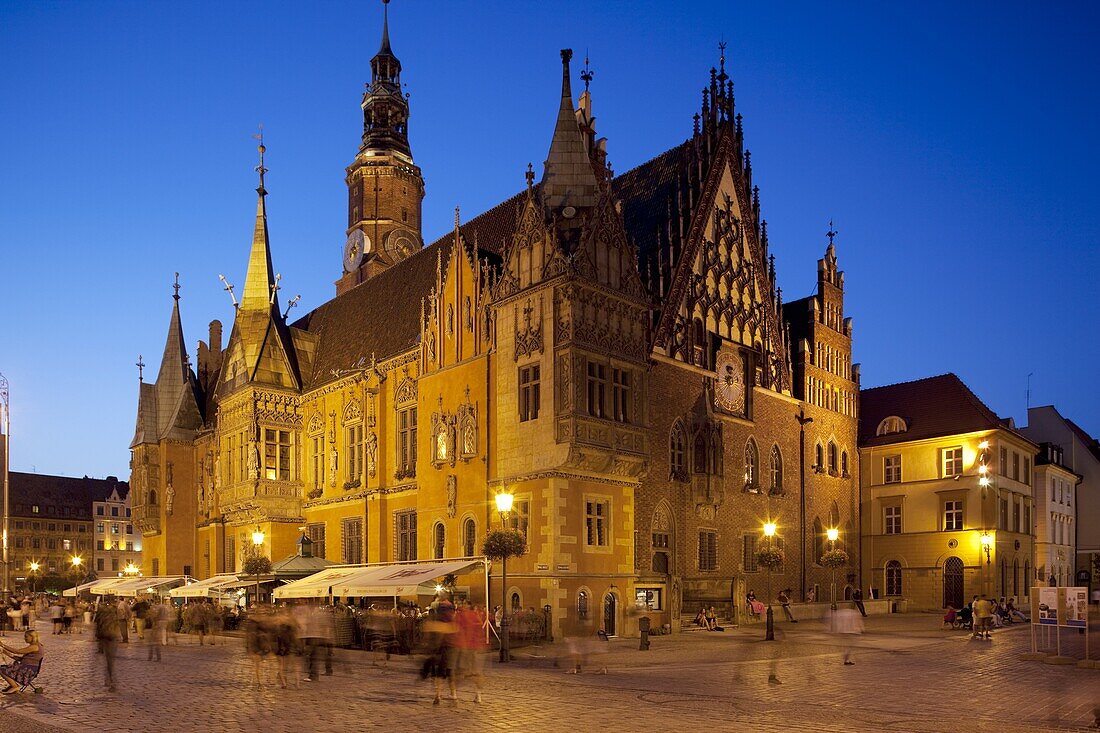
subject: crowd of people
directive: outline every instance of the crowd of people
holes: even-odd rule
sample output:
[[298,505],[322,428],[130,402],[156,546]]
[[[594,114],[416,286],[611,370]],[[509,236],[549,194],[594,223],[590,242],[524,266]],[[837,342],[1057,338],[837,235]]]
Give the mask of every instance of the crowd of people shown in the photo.
[[988,598],[985,594],[974,596],[970,603],[958,610],[949,604],[943,618],[943,626],[971,629],[975,638],[990,638],[990,629],[999,628],[1016,623],[1027,623],[1031,619],[1018,608],[1014,597]]

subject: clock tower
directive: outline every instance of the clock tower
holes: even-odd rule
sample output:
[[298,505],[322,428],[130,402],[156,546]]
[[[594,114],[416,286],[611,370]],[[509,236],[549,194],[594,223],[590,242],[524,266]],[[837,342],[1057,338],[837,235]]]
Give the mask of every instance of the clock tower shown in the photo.
[[381,47],[371,61],[372,77],[362,99],[363,125],[362,142],[354,161],[345,171],[349,197],[347,239],[343,247],[342,276],[336,283],[338,296],[421,248],[421,205],[425,190],[421,171],[413,160],[408,139],[409,104],[400,81],[401,65],[391,48],[388,30],[388,0],[384,0],[384,18]]

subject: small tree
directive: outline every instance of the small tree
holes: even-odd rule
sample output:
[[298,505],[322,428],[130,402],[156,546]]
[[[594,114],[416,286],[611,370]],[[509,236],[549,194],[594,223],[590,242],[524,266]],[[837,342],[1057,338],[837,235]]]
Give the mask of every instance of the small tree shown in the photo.
[[260,555],[256,555],[246,559],[243,565],[243,570],[246,575],[256,576],[269,574],[272,570],[272,565],[271,561],[268,557]]
[[508,529],[492,530],[487,534],[482,546],[482,554],[491,559],[505,561],[509,558],[523,556],[527,549],[526,540],[519,531]]

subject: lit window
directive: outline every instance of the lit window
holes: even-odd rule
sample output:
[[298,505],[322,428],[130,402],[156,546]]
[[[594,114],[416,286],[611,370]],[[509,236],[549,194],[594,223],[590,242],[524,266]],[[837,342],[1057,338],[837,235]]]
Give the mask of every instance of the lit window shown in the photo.
[[891,416],[882,420],[879,424],[876,430],[876,435],[879,436],[906,432],[907,428],[906,422],[902,418],[895,416]]
[[948,478],[961,475],[963,470],[963,451],[961,447],[942,450],[941,455],[942,477]]
[[265,475],[268,480],[290,481],[290,472],[291,440],[290,431],[265,429]]

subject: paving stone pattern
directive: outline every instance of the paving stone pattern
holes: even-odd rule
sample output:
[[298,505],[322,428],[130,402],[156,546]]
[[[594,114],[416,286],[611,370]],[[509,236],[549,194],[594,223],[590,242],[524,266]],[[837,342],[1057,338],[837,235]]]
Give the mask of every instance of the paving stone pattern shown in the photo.
[[[239,638],[201,647],[184,636],[166,648],[163,663],[146,662],[146,647],[131,634],[131,644],[120,645],[118,693],[109,693],[103,687],[103,661],[89,635],[50,636],[42,623],[46,651],[41,694],[0,697],[0,731],[48,733],[106,725],[112,730],[234,731],[369,730],[487,730],[578,731],[613,726],[617,729],[681,730],[830,731],[1020,732],[1086,730],[1100,701],[1100,671],[1018,661],[1031,642],[1025,626],[998,631],[991,641],[971,640],[964,632],[939,630],[936,615],[908,615],[868,619],[867,633],[855,640],[854,666],[842,666],[841,641],[816,622],[777,626],[777,642],[764,643],[762,627],[654,638],[650,652],[638,652],[636,639],[592,644],[596,649],[582,675],[565,674],[568,650],[563,643],[521,650],[513,665],[488,664],[484,703],[476,704],[470,687],[460,687],[460,701],[433,706],[431,685],[417,676],[419,658],[395,658],[387,669],[372,666],[370,655],[355,650],[338,650],[335,674],[283,691],[274,686],[274,659],[265,665],[270,684],[260,691],[250,685],[251,669]],[[1065,647],[1079,654],[1078,640],[1068,637]],[[773,671],[780,683],[768,683]],[[607,675],[596,673],[606,663]]]

